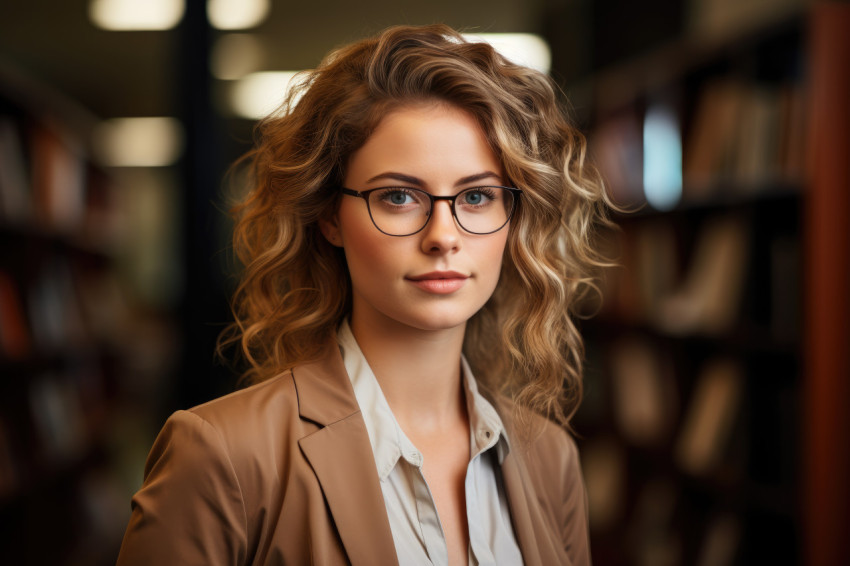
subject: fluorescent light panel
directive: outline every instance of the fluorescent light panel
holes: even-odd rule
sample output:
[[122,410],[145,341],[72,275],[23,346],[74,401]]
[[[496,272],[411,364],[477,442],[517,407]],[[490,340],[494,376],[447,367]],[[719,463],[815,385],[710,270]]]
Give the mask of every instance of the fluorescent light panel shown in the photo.
[[481,34],[464,34],[464,38],[468,41],[477,42],[486,42],[492,45],[499,53],[512,62],[532,68],[547,74],[551,67],[551,51],[546,40],[534,34],[520,33],[483,33]]
[[285,100],[292,85],[291,81],[298,71],[269,71],[252,73],[234,83],[231,93],[231,107],[238,116],[250,119],[259,119],[269,114],[280,106]]
[[184,134],[182,126],[178,120],[170,117],[134,117],[132,118],[116,118],[105,121],[97,127],[94,137],[94,151],[97,158],[103,165],[113,167],[158,167],[171,165],[177,162],[183,152]]
[[185,11],[185,0],[91,0],[89,4],[89,17],[93,24],[103,29],[114,31],[164,30],[174,28],[181,20]]
[[270,11],[270,0],[207,0],[207,16],[210,23],[214,28],[225,30],[247,29],[258,26],[266,19]]
[[[292,86],[290,82],[297,71],[270,71],[249,74],[233,83],[229,104],[236,115],[248,119],[260,119],[280,107]],[[513,62],[531,67],[545,73],[549,71],[551,63],[551,54],[547,43],[541,37],[531,34],[512,33],[514,34],[480,34],[463,36],[469,41],[487,41],[504,56]],[[231,71],[222,64],[222,76],[218,78],[225,78]],[[222,55],[222,62],[213,62],[214,73],[218,65],[224,61],[226,56]],[[235,64],[239,64],[238,57],[234,57]]]

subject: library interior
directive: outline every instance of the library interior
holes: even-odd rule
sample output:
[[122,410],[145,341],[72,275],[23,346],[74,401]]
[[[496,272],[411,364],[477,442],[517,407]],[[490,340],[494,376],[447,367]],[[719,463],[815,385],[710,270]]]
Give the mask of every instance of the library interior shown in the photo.
[[839,0],[504,0],[300,3],[277,0],[31,0],[0,5],[0,564],[114,565],[150,446],[168,415],[235,390],[239,368],[215,356],[218,335],[231,319],[229,301],[240,269],[230,250],[229,166],[251,146],[254,124],[280,103],[295,72],[315,67],[328,50],[396,24],[445,23],[551,75],[562,90],[617,210],[597,234],[615,265],[599,272],[600,295],[589,297],[577,321],[585,340],[583,401],[573,420],[587,490],[592,559],[599,566],[829,565],[850,564],[850,61],[850,3]]

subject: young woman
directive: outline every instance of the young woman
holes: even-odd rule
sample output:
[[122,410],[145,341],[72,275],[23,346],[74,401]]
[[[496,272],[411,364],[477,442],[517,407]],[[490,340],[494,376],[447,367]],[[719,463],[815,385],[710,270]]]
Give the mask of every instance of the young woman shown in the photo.
[[233,334],[250,364],[251,387],[169,418],[151,451],[118,564],[518,564],[589,564],[586,499],[576,448],[565,428],[580,398],[582,342],[570,318],[576,300],[591,283],[589,272],[599,261],[589,240],[595,223],[603,219],[604,199],[599,181],[585,161],[585,141],[562,114],[553,85],[543,74],[508,62],[485,43],[468,43],[446,26],[398,27],[334,52],[306,78],[281,112],[260,123],[257,148],[250,154],[252,189],[239,208],[234,245],[246,269],[235,299]]

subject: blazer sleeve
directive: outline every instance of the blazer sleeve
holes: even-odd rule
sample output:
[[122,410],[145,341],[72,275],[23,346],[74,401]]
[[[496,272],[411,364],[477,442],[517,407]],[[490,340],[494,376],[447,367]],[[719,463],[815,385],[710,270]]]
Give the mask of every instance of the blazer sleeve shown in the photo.
[[122,544],[117,562],[118,566],[151,565],[194,565],[219,566],[245,563],[247,544],[247,519],[240,485],[221,434],[214,426],[193,412],[179,410],[169,418],[155,441],[146,463],[144,484],[131,501],[132,513]]

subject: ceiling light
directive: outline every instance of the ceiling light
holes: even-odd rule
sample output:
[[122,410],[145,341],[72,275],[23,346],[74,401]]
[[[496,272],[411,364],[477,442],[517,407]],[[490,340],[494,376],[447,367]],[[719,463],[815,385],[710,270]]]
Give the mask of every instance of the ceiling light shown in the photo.
[[181,20],[185,11],[185,0],[148,0],[144,1],[132,0],[92,0],[89,4],[89,18],[98,27],[112,31],[159,30],[173,29]]
[[523,33],[483,33],[481,34],[464,34],[464,38],[468,41],[477,42],[486,42],[492,45],[499,53],[512,62],[533,68],[544,73],[548,73],[551,66],[551,51],[546,41],[538,35]]
[[100,124],[96,129],[94,137],[94,151],[96,157],[103,165],[113,167],[160,167],[175,164],[182,153],[184,141],[183,128],[178,120],[168,117],[135,117],[110,119]]
[[225,30],[246,29],[258,26],[266,19],[270,10],[270,0],[207,0],[207,16],[211,25],[215,28]]
[[231,107],[238,116],[250,119],[259,119],[279,108],[286,98],[290,89],[293,85],[292,81],[297,73],[296,71],[279,71],[275,72],[259,72],[250,74],[234,83],[231,93]]

